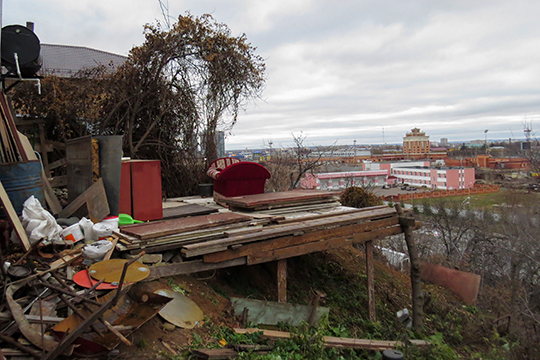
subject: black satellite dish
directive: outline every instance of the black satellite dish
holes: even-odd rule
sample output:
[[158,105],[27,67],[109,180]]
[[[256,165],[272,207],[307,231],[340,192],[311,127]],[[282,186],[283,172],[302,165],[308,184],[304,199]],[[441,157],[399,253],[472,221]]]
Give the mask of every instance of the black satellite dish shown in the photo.
[[9,25],[2,28],[1,33],[1,55],[2,65],[8,69],[8,75],[19,76],[17,65],[20,71],[20,76],[28,78],[35,77],[37,72],[41,68],[40,55],[40,41],[33,31],[22,25]]

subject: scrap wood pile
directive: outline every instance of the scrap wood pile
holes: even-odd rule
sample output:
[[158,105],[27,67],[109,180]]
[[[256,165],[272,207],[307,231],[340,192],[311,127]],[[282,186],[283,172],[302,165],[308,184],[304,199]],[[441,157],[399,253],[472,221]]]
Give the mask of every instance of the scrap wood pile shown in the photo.
[[[308,191],[293,191],[293,192],[250,195],[233,198],[220,198],[218,202],[228,205],[232,211],[221,212],[213,214],[133,225],[122,227],[117,234],[120,238],[117,249],[135,254],[143,250],[148,253],[179,250],[183,261],[188,263],[192,260],[197,262],[203,270],[208,269],[210,265],[231,262],[235,264],[257,264],[292,257],[336,247],[373,240],[402,232],[396,210],[385,206],[381,206],[359,209],[348,208],[336,205],[313,210],[318,201],[324,205],[335,202],[336,192]],[[283,215],[264,213],[271,209],[288,209]],[[198,267],[191,267],[190,271],[195,272]]]

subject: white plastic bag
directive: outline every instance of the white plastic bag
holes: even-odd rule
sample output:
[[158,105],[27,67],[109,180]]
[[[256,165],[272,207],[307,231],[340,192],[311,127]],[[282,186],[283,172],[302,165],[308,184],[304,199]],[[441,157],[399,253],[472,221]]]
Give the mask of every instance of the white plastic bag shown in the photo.
[[63,241],[61,235],[62,228],[56,221],[52,214],[51,214],[42,207],[38,199],[37,199],[32,195],[23,203],[22,220],[22,224],[29,238],[29,242],[32,244],[43,238],[46,240],[55,241]]
[[87,259],[99,259],[103,258],[108,251],[113,248],[113,243],[107,240],[101,240],[95,242],[91,244],[88,244],[83,248],[82,253],[83,257]]

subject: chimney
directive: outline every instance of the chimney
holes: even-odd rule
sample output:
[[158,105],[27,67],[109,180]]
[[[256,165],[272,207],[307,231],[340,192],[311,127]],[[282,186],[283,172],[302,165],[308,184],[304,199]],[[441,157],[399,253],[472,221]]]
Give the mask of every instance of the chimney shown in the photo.
[[34,31],[34,23],[29,21],[26,22],[26,27],[32,31]]

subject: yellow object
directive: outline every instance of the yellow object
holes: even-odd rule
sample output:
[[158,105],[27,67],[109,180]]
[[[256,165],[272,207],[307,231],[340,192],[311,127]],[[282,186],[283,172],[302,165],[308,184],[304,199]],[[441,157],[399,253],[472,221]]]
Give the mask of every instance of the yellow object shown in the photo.
[[223,346],[226,346],[227,344],[226,340],[223,338],[218,342]]
[[[120,259],[112,259],[99,262],[92,265],[88,270],[89,275],[98,281],[102,279],[108,283],[112,283],[119,282],[123,270],[124,264],[128,262],[128,260]],[[149,276],[150,272],[149,267],[137,261],[136,261],[128,267],[124,281],[130,283],[142,280]]]

